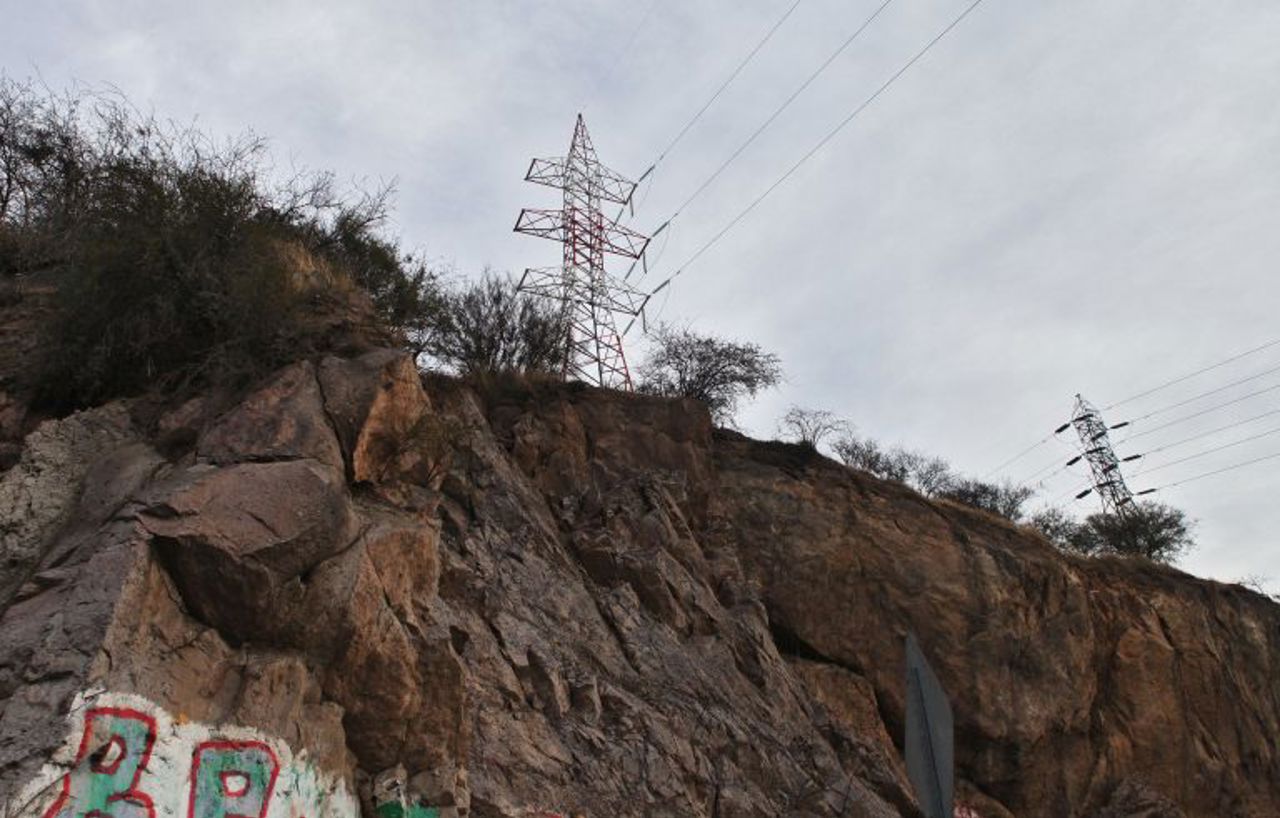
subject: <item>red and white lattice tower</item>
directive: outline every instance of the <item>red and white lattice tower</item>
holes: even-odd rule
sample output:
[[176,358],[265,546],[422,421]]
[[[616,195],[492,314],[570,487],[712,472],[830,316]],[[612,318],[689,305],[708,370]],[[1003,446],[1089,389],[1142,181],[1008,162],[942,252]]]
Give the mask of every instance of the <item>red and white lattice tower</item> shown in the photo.
[[636,260],[642,256],[649,239],[603,215],[602,203],[626,204],[637,186],[599,163],[583,119],[579,114],[568,156],[532,161],[525,180],[563,190],[563,207],[559,210],[522,209],[514,231],[562,241],[563,247],[562,267],[526,269],[517,290],[561,301],[568,328],[563,376],[610,388],[631,390],[633,386],[625,358],[617,316],[641,317],[647,295],[608,275],[604,266],[607,253]]

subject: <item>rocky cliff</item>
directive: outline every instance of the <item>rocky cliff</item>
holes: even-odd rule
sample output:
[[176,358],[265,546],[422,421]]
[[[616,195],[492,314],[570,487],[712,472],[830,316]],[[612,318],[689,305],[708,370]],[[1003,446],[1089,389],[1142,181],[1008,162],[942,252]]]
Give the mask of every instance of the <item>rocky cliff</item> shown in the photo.
[[960,801],[977,816],[1272,816],[1280,813],[1280,607],[1260,595],[1142,563],[1070,558],[1007,522],[850,471],[802,449],[714,430],[699,405],[561,385],[495,381],[480,388],[420,375],[399,352],[299,362],[238,398],[203,396],[158,413],[142,403],[116,403],[39,425],[0,480],[0,806],[4,818],[428,818],[432,816],[919,816],[901,764],[904,634],[914,630],[953,701]]

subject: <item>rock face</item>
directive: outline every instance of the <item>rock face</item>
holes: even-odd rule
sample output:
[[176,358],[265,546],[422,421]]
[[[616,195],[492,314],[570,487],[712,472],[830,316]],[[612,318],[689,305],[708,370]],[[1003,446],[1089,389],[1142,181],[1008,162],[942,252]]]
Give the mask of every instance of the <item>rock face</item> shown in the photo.
[[495,384],[480,392],[444,378],[421,380],[405,355],[382,350],[351,359],[329,357],[283,369],[217,418],[188,403],[144,432],[118,404],[40,425],[0,484],[0,812],[7,818],[145,814],[152,818],[413,816],[919,816],[898,747],[903,726],[903,636],[914,629],[953,701],[959,799],[972,816],[1268,816],[1280,814],[1280,607],[1256,594],[1147,565],[1066,558],[1030,533],[970,509],[929,501],[796,448],[715,431],[699,405],[568,386]]

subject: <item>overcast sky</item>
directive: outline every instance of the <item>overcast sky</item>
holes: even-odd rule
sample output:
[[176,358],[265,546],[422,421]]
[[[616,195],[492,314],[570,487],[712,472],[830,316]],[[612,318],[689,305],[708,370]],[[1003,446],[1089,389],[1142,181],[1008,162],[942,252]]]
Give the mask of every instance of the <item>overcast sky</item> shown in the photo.
[[[1273,0],[988,0],[657,298],[662,319],[761,344],[783,356],[788,382],[745,409],[743,428],[766,437],[789,404],[826,408],[848,417],[866,435],[944,456],[962,469],[981,476],[1067,419],[1078,390],[1102,407],[1280,336],[1280,47],[1280,4]],[[225,135],[251,130],[270,138],[279,163],[334,171],[343,179],[399,182],[395,227],[405,244],[473,276],[487,265],[506,272],[558,263],[556,245],[510,232],[521,206],[556,207],[556,192],[520,181],[531,157],[564,154],[576,112],[584,111],[602,162],[637,177],[794,0],[586,0],[411,2],[4,2],[0,67],[9,77],[116,86],[142,108]],[[971,0],[897,0],[655,243],[650,286],[669,274],[961,12]],[[803,0],[772,40],[666,159],[640,194],[634,227],[655,229],[882,1]],[[1170,489],[1157,496],[1197,518],[1200,546],[1181,566],[1225,581],[1258,575],[1280,593],[1280,458]],[[1279,345],[1106,413],[1117,423],[1280,365]],[[1120,453],[1140,452],[1280,408],[1280,389],[1132,441]],[[1279,433],[1129,479],[1136,489],[1166,483],[1280,451]],[[1128,470],[1156,466],[1280,426],[1280,414],[1159,453]],[[1155,415],[1145,428],[1280,383],[1277,373]],[[1002,473],[1017,480],[1073,453],[1065,443],[1048,442]],[[1085,480],[1064,472],[1042,494],[1053,500]]]

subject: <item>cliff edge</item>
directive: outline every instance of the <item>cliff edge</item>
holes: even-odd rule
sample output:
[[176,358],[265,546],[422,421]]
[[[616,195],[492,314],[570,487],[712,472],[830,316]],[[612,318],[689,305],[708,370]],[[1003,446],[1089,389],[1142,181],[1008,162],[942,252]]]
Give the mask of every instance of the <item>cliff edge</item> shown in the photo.
[[4,818],[277,818],[583,816],[919,816],[901,761],[904,635],[914,630],[950,696],[955,714],[958,802],[984,816],[1269,816],[1280,814],[1280,606],[1258,594],[1145,563],[1065,556],[1033,533],[970,508],[926,499],[788,444],[758,442],[714,428],[700,405],[565,385],[496,380],[479,387],[419,374],[402,352],[386,350],[295,363],[235,400],[198,397],[153,417],[123,401],[40,424],[0,480],[0,806]]

